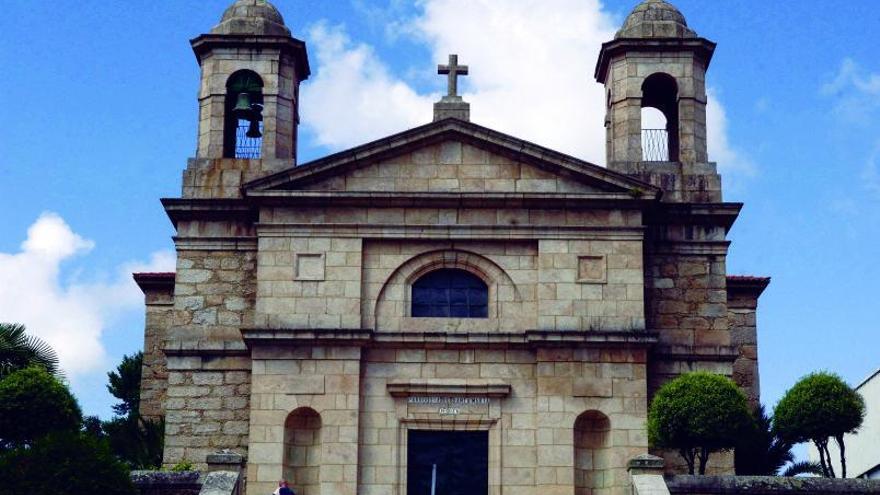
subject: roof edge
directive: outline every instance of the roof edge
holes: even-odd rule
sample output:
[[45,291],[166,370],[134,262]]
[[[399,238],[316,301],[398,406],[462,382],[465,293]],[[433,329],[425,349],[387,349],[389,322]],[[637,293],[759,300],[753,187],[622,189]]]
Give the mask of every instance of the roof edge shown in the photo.
[[176,276],[176,272],[136,272],[131,275],[135,282],[144,294],[160,290],[173,290]]
[[658,198],[662,195],[662,190],[656,186],[586,161],[480,125],[453,118],[447,118],[410,129],[293,167],[245,183],[242,187],[244,191],[252,189],[265,190],[284,184],[323,174],[330,175],[330,171],[349,163],[381,156],[389,151],[426,140],[439,138],[453,134],[460,134],[476,141],[481,141],[489,145],[498,147],[509,153],[518,155],[525,161],[541,161],[558,167],[569,172],[598,181],[603,181],[622,190],[638,189],[642,195]]

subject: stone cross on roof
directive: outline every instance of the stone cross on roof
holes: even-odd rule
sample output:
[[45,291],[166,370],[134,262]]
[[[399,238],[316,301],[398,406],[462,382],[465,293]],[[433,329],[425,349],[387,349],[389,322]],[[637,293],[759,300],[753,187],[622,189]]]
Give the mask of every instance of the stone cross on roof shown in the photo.
[[438,65],[438,74],[443,75],[448,75],[448,96],[458,96],[457,91],[457,79],[459,75],[463,76],[468,75],[468,66],[464,65],[458,65],[458,58],[457,54],[450,54],[448,65]]
[[469,122],[469,104],[463,101],[461,97],[457,94],[457,77],[468,74],[468,66],[458,64],[458,56],[450,53],[448,65],[438,65],[438,74],[444,75],[448,75],[448,91],[447,95],[443,96],[440,101],[434,104],[434,121],[442,120],[448,118],[455,118]]

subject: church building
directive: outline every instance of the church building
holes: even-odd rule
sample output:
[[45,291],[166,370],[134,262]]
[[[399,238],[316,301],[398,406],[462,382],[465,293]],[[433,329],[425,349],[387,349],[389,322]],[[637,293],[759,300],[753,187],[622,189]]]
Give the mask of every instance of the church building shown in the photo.
[[[207,455],[226,450],[244,455],[247,494],[268,494],[285,478],[299,495],[408,495],[447,494],[572,495],[629,493],[628,461],[647,452],[664,457],[667,471],[680,470],[678,453],[649,450],[645,424],[649,401],[660,384],[682,373],[701,369],[733,377],[754,404],[758,401],[756,302],[770,279],[727,275],[728,234],[743,205],[722,200],[722,180],[707,152],[705,77],[716,45],[690,29],[680,11],[663,0],[645,0],[633,9],[615,38],[602,45],[593,77],[605,87],[606,168],[470,122],[469,104],[458,95],[457,80],[469,71],[454,54],[438,71],[448,77],[448,94],[435,104],[433,122],[306,163],[297,162],[300,84],[311,75],[306,43],[292,36],[278,10],[265,0],[235,0],[212,30],[190,41],[201,71],[197,152],[183,171],[181,196],[161,201],[176,230],[177,272],[134,274],[147,299],[141,409],[146,418],[165,418],[165,465],[188,461],[204,468]],[[648,130],[641,120],[646,107],[662,113],[666,127]],[[714,454],[709,466],[731,474],[732,455]]]

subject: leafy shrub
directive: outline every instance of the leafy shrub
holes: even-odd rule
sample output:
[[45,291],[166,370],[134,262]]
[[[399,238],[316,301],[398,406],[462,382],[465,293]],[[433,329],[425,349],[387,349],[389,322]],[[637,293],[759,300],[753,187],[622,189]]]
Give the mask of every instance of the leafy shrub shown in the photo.
[[823,372],[806,375],[787,391],[774,410],[774,427],[781,437],[792,444],[812,440],[820,454],[820,464],[825,476],[834,477],[835,475],[827,445],[830,438],[834,437],[840,448],[842,477],[846,477],[844,434],[856,432],[863,422],[865,414],[865,404],[862,397],[835,374]]
[[31,367],[11,373],[0,381],[0,447],[14,447],[30,444],[50,432],[63,431],[77,431],[80,427],[82,415],[79,405],[66,386],[42,367]]
[[113,495],[134,495],[136,492],[131,482],[127,468],[115,458],[105,443],[90,435],[78,432],[59,432],[50,434],[36,441],[29,447],[19,447],[0,454],[0,495],[46,494],[61,495],[81,495],[90,494]]
[[734,448],[739,437],[753,428],[746,397],[732,381],[724,376],[701,372],[695,372],[682,375],[662,386],[655,395],[651,403],[648,415],[648,434],[650,443],[655,447],[677,449],[687,463],[690,473],[694,475],[695,461],[699,459],[699,474],[705,474],[705,467],[710,453]]
[[194,470],[194,464],[187,460],[183,460],[172,466],[169,470],[172,472],[185,472]]

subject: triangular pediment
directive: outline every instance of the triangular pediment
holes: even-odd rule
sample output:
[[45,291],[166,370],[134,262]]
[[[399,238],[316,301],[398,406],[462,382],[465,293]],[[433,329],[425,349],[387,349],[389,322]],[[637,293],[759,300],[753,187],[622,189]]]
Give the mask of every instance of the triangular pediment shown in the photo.
[[452,118],[417,128],[259,179],[245,185],[247,193],[258,195],[260,191],[321,192],[359,193],[368,192],[396,193],[585,194],[629,194],[636,190],[640,195],[651,197],[659,192],[654,187],[595,165],[471,123]]

